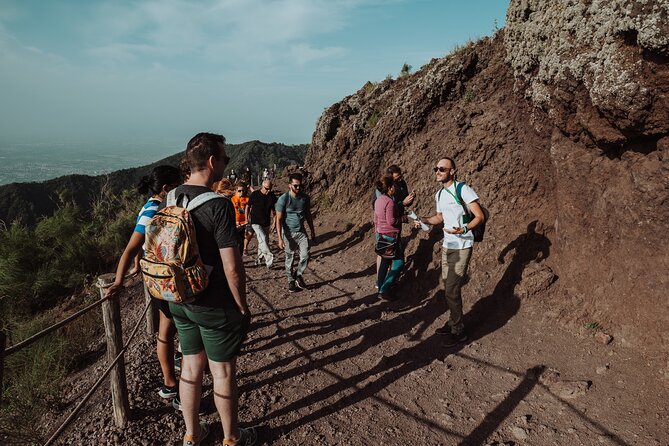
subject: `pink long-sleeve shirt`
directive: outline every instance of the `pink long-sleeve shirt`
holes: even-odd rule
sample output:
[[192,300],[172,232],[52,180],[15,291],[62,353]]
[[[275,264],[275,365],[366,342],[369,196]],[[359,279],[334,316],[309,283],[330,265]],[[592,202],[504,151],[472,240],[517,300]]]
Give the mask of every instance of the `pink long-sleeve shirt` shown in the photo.
[[400,232],[401,226],[401,216],[398,215],[398,209],[392,198],[387,195],[383,194],[377,198],[374,205],[374,221],[376,232],[380,234],[395,236]]

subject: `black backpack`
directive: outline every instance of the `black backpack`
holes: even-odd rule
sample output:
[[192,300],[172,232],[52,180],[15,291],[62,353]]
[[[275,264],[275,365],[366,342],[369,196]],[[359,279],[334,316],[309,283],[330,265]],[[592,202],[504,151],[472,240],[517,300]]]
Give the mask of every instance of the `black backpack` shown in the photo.
[[[464,211],[463,222],[466,224],[473,220],[475,217],[462,198],[461,191],[465,183],[463,182],[456,182],[455,192],[456,190],[455,201],[462,206]],[[478,225],[470,231],[473,233],[475,243],[483,241],[485,232],[485,227],[490,214],[488,210],[482,205],[480,205],[485,218],[484,222]],[[439,201],[444,188],[441,188],[438,193],[437,201]]]

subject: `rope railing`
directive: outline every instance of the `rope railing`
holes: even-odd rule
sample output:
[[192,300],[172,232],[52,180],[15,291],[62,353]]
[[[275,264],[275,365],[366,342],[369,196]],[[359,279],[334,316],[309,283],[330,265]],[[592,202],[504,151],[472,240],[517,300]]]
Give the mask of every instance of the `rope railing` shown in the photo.
[[121,350],[96,382],[79,403],[68,417],[44,444],[44,446],[51,446],[73,419],[77,416],[79,412],[92,396],[94,393],[111,372],[114,367],[120,360],[138,331],[143,319],[151,307],[151,303],[149,300],[142,314],[136,324],[128,339]]
[[30,345],[49,334],[66,325],[86,313],[102,304],[112,296],[106,296],[71,315],[65,319],[9,347],[5,349],[5,357]]
[[98,276],[97,285],[100,291],[100,299],[75,312],[66,318],[7,348],[5,334],[0,331],[0,399],[3,384],[4,358],[27,347],[96,308],[101,306],[104,325],[109,363],[106,369],[72,412],[50,437],[44,445],[48,446],[54,443],[72,421],[76,419],[81,410],[105,379],[109,377],[113,412],[115,423],[118,427],[124,427],[128,420],[130,411],[125,373],[125,366],[122,360],[124,354],[135,337],[143,321],[147,323],[147,331],[155,328],[153,314],[148,312],[152,309],[152,298],[146,295],[146,305],[125,343],[123,342],[121,316],[118,294],[106,295],[105,291],[113,282],[115,274],[111,273]]

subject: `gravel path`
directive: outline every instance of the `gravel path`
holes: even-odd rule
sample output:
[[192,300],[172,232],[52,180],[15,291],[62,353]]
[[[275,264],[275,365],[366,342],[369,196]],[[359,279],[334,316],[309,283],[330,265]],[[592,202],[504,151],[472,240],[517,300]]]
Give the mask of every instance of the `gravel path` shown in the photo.
[[[444,348],[434,331],[446,321],[445,304],[437,287],[428,292],[411,292],[411,286],[405,286],[402,300],[392,303],[377,301],[374,286],[374,270],[370,239],[350,233],[332,237],[312,250],[314,257],[306,277],[311,289],[289,295],[284,277],[282,255],[271,270],[254,266],[247,257],[248,298],[253,315],[253,329],[239,362],[241,425],[259,425],[264,444],[285,445],[668,445],[668,388],[661,375],[664,359],[616,345],[596,343],[590,332],[572,333],[550,320],[537,302],[526,302],[502,293],[479,297],[465,295],[471,341],[457,348]],[[114,428],[106,388],[88,405],[79,421],[60,439],[60,444],[97,444],[160,445],[178,443],[184,430],[182,417],[157,395],[159,372],[153,339],[143,333],[126,359],[133,419],[127,429]],[[90,366],[74,374],[66,387],[66,403],[62,413],[46,415],[42,430],[49,433],[62,420],[104,367],[104,354],[100,353]],[[124,297],[124,322],[130,327],[143,304],[138,283]],[[209,444],[222,444],[221,424],[216,424]],[[211,400],[211,382],[206,378],[205,394]],[[214,423],[219,419],[213,412],[204,418]]]

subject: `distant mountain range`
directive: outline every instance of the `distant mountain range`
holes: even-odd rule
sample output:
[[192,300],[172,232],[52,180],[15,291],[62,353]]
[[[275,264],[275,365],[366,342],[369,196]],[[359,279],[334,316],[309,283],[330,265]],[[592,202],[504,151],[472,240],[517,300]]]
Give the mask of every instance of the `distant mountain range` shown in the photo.
[[[27,225],[32,226],[42,217],[51,215],[57,208],[60,201],[59,194],[65,193],[77,204],[88,210],[104,185],[114,192],[118,192],[135,187],[141,178],[149,173],[154,166],[166,164],[178,167],[183,151],[145,166],[119,170],[106,175],[93,176],[83,175],[68,175],[42,182],[16,183],[0,186],[0,219],[7,224],[18,220]],[[275,165],[278,172],[290,165],[303,165],[309,145],[286,145],[278,143],[265,143],[255,140],[239,144],[227,144],[226,149],[231,161],[226,170],[226,174],[233,170],[240,173],[248,167],[256,175],[266,167],[271,168]]]

